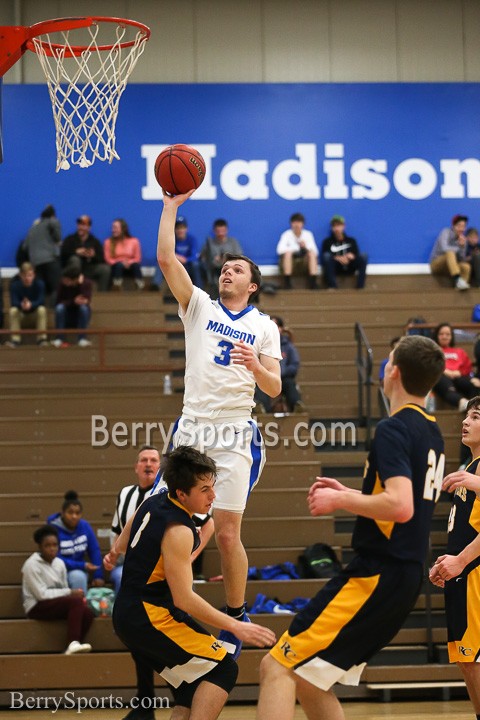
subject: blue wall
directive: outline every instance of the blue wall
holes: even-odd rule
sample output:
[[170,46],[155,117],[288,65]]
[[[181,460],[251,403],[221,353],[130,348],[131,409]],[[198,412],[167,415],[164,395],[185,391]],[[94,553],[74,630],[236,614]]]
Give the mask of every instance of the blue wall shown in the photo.
[[[328,232],[328,218],[337,213],[346,215],[348,230],[375,263],[425,263],[436,235],[457,211],[470,215],[470,224],[480,226],[480,84],[349,84],[129,85],[123,96],[117,126],[117,150],[122,160],[55,173],[55,141],[51,106],[46,87],[39,85],[3,85],[3,116],[4,163],[0,166],[0,201],[1,223],[0,266],[12,266],[16,247],[33,220],[47,203],[54,203],[65,234],[74,231],[76,216],[85,212],[94,218],[93,232],[102,240],[108,235],[112,218],[125,217],[144,248],[144,264],[153,264],[161,200],[150,170],[160,145],[181,142],[204,147],[209,159],[209,179],[183,210],[195,235],[202,241],[216,217],[228,218],[231,233],[241,241],[245,252],[261,263],[275,263],[275,245],[292,212],[301,211],[319,243]],[[462,171],[457,163],[468,160]]]

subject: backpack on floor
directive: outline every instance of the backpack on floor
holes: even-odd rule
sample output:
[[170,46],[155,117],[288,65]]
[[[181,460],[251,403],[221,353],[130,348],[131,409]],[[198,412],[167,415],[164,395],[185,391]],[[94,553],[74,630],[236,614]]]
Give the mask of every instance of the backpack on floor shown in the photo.
[[115,593],[112,589],[104,587],[93,587],[88,590],[86,597],[88,607],[92,610],[97,617],[110,617],[112,614],[115,597]]
[[307,547],[304,552],[298,559],[298,567],[299,573],[302,578],[330,578],[338,574],[342,568],[341,564],[333,548],[329,545],[325,543],[316,543]]

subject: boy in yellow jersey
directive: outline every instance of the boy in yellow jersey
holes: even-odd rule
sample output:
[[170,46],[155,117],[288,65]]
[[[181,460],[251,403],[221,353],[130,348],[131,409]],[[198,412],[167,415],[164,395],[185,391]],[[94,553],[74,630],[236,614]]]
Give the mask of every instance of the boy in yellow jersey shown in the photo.
[[443,489],[454,494],[448,525],[447,554],[440,556],[430,571],[430,579],[436,585],[445,588],[445,603],[448,632],[448,650],[450,663],[456,662],[462,672],[477,719],[480,720],[480,621],[479,617],[480,593],[480,395],[469,400],[466,410],[466,416],[462,424],[462,441],[471,451],[473,459],[465,470],[452,473],[446,476],[443,483]]
[[235,661],[219,641],[191,617],[233,633],[240,639],[259,647],[271,646],[275,640],[274,632],[259,625],[239,621],[215,609],[193,591],[191,555],[200,542],[191,515],[208,513],[215,497],[214,487],[217,467],[212,459],[192,448],[179,447],[168,455],[163,467],[163,477],[168,489],[145,500],[135,515],[125,558],[121,587],[114,604],[113,619],[115,631],[132,653],[159,673],[169,684],[176,704],[171,720],[216,720],[236,680],[238,670]]
[[352,544],[356,554],[350,564],[327,584],[294,619],[289,628],[261,663],[261,684],[257,719],[262,720],[293,720],[297,697],[309,720],[344,720],[343,710],[331,688],[337,682],[355,686],[367,661],[393,638],[414,605],[421,586],[431,518],[441,489],[444,467],[443,440],[434,418],[424,410],[424,398],[443,372],[444,360],[442,350],[430,339],[420,336],[403,337],[391,353],[385,369],[384,390],[390,402],[392,416],[379,422],[366,465],[362,491],[356,491],[331,478],[319,477],[308,494],[309,511],[312,516],[330,515],[341,508],[357,515]]

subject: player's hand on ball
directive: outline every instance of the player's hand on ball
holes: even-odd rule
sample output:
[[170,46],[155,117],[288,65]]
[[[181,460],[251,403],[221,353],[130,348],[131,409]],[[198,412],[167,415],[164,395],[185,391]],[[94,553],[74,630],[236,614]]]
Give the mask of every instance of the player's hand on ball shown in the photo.
[[168,194],[163,189],[163,201],[165,207],[172,206],[178,207],[191,197],[191,196],[195,191],[194,189],[186,193],[173,196]]
[[258,647],[271,647],[276,641],[276,637],[274,632],[268,628],[252,623],[240,622],[240,620],[235,628],[234,635],[244,642],[244,643]]
[[237,342],[239,343],[234,343],[234,349],[229,353],[233,364],[237,364],[244,365],[249,371],[255,372],[260,366],[260,362],[252,346],[248,345],[242,341]]

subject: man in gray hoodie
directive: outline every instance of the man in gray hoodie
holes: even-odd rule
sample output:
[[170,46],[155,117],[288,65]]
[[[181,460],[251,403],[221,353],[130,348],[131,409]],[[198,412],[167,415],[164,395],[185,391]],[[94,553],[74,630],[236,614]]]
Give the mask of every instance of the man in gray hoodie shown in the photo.
[[57,290],[60,283],[61,273],[61,267],[59,257],[59,248],[61,241],[61,227],[53,206],[48,204],[42,212],[39,218],[34,221],[27,234],[25,245],[30,261],[34,266],[37,277],[44,281],[47,295],[52,296]]

